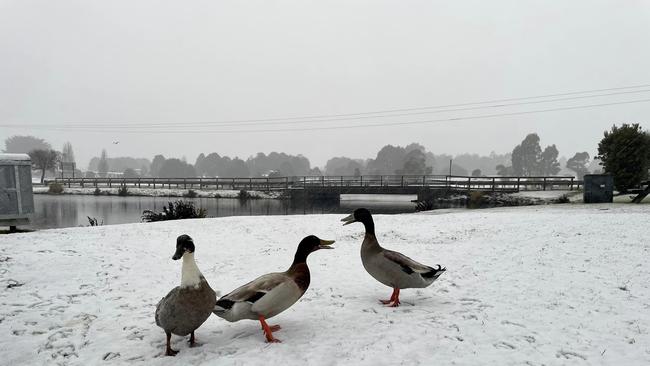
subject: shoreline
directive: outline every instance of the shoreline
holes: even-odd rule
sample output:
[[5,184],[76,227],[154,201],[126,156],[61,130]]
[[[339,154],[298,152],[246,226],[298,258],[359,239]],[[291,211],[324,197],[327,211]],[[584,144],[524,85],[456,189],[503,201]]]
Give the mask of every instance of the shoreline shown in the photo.
[[[246,199],[282,199],[281,192],[270,192],[268,193],[259,191],[235,190],[212,190],[178,189],[170,189],[160,188],[156,189],[148,188],[137,188],[127,187],[128,193],[126,196],[145,197],[167,197],[190,198],[220,198],[239,199],[245,197],[241,197],[241,192],[246,192]],[[55,196],[62,195],[82,195],[105,196],[120,196],[118,193],[119,187],[111,188],[105,187],[99,188],[100,194],[95,193],[96,188],[64,187],[63,193],[49,193],[49,187],[34,186],[32,190],[34,195],[51,195]],[[192,190],[196,195],[192,197],[187,193]]]

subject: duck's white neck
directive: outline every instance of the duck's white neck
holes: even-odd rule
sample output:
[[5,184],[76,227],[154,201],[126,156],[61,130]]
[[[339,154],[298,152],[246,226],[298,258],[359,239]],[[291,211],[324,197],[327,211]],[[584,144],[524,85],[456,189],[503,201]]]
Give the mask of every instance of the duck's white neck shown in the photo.
[[181,287],[197,287],[200,283],[202,275],[195,261],[194,257],[194,253],[189,253],[185,252],[183,256],[182,272],[181,281]]

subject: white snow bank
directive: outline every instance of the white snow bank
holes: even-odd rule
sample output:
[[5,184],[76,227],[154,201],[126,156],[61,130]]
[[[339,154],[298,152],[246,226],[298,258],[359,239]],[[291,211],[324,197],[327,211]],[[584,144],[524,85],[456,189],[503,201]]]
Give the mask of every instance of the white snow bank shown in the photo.
[[[391,291],[371,278],[360,265],[359,248],[363,236],[361,224],[341,227],[340,215],[237,217],[87,228],[73,228],[0,236],[0,346],[3,364],[212,365],[542,365],[650,365],[650,270],[646,262],[650,251],[647,235],[650,205],[556,205],[461,211],[440,215],[411,214],[375,217],[379,242],[428,264],[443,264],[449,270],[430,288],[403,290],[401,308],[384,308],[376,299],[389,297]],[[282,344],[265,344],[258,322],[228,323],[213,315],[196,333],[202,347],[188,348],[186,340],[175,336],[172,341],[180,353],[174,358],[164,356],[164,333],[154,324],[155,303],[180,281],[180,263],[171,260],[177,235],[186,233],[195,238],[197,263],[214,289],[225,293],[263,273],[287,269],[300,239],[309,233],[337,241],[335,250],[315,252],[309,259],[313,282],[302,300],[269,322],[284,327],[276,334]]]
[[[163,197],[183,197],[188,193],[189,189],[165,189],[139,188],[127,187],[129,195],[138,196]],[[197,197],[206,198],[239,198],[240,190],[202,190],[194,189]],[[94,195],[95,191],[94,187],[85,188],[75,187],[64,187],[63,194],[84,195]],[[247,191],[251,198],[270,199],[279,197],[280,192],[271,192],[267,193],[258,191]],[[118,195],[118,191],[119,187],[110,188],[104,187],[100,187],[101,195]],[[50,187],[33,187],[33,194],[47,194]]]
[[509,194],[514,197],[518,197],[535,198],[549,201],[550,200],[555,200],[565,195],[570,198],[571,201],[582,201],[583,192],[576,190],[550,190],[546,191],[522,191],[515,193]]

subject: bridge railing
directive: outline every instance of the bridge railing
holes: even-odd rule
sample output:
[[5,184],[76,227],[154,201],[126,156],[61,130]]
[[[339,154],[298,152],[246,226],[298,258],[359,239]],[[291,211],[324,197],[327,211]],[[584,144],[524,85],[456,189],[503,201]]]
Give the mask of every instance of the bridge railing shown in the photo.
[[242,189],[267,191],[293,189],[326,188],[337,188],[372,187],[381,189],[381,187],[394,188],[424,187],[434,189],[444,188],[462,190],[507,191],[534,190],[577,189],[582,186],[582,182],[568,176],[562,177],[551,176],[527,177],[503,176],[480,177],[433,175],[366,175],[362,176],[306,176],[284,177],[242,178],[57,178],[47,182],[56,182],[69,187],[75,186],[84,187],[117,187],[121,186],[143,188],[212,189],[237,190]]
[[289,178],[283,177],[243,178],[112,178],[56,178],[47,182],[55,182],[68,187],[77,186],[82,188],[91,187],[118,187],[151,188],[155,189],[159,188],[180,189],[210,189],[237,190],[241,189],[270,191],[287,189],[289,186]]
[[536,190],[578,189],[583,183],[570,176],[560,177],[555,176],[523,177],[503,177],[499,176],[485,177],[452,176],[436,175],[366,175],[364,176],[308,176],[296,177],[290,183],[292,188],[338,187],[344,188],[359,187],[390,187],[397,188],[416,187],[439,188],[477,190],[507,191]]

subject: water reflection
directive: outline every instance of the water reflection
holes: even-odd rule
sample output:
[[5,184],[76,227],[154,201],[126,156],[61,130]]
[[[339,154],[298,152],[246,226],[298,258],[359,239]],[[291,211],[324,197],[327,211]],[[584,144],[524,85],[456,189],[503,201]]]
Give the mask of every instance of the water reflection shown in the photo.
[[[160,211],[170,201],[179,198],[155,197],[137,197],[66,195],[59,196],[47,195],[34,195],[35,213],[30,228],[37,229],[82,226],[88,226],[88,217],[95,218],[106,225],[140,222],[142,211],[147,210]],[[196,198],[190,199],[198,207],[206,208],[208,217],[271,215],[349,213],[359,207],[365,207],[376,213],[396,213],[413,212],[415,207],[406,196],[398,197],[388,197],[369,199],[362,197],[343,198],[340,203],[317,203],[293,204],[285,200],[250,200],[243,202],[236,199]]]

